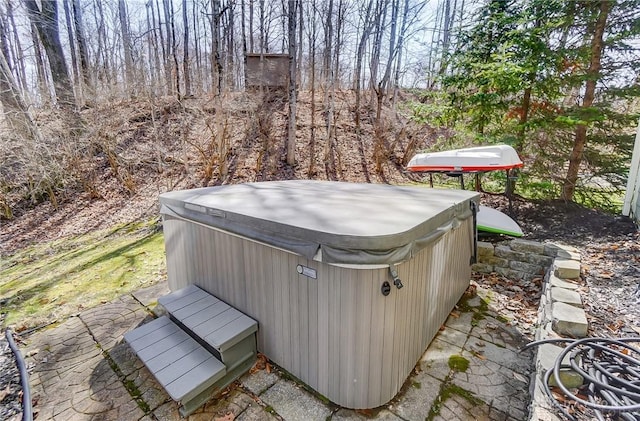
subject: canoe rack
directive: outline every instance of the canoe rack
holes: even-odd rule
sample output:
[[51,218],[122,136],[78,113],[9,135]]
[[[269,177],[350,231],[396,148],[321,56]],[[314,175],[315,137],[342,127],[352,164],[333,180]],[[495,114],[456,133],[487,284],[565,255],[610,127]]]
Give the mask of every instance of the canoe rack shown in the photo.
[[168,313],[125,334],[124,339],[174,401],[181,403],[179,410],[181,416],[186,417],[202,405],[211,397],[249,370],[256,360],[256,334],[258,326],[256,321],[219,299],[194,285],[192,285],[161,297],[158,301]]

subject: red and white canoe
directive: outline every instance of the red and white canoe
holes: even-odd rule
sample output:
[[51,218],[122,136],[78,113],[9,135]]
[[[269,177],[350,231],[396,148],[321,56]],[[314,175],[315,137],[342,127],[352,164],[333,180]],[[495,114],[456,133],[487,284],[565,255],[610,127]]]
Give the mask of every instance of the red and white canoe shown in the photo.
[[490,146],[467,148],[447,151],[417,154],[409,162],[407,169],[414,172],[480,172],[500,170],[507,170],[522,167],[523,163],[520,159],[516,151],[511,146],[505,145],[494,145]]

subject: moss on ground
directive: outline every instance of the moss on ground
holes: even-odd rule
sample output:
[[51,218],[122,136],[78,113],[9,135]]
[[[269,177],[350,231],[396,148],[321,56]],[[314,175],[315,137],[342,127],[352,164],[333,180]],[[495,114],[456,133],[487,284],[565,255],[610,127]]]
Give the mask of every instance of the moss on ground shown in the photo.
[[157,219],[135,223],[120,225],[108,230],[98,231],[79,236],[60,239],[31,246],[8,256],[3,256],[0,268],[0,299],[2,310],[6,315],[5,323],[18,331],[59,320],[83,310],[112,300],[119,296],[166,279],[166,270],[164,254],[164,240]]
[[425,421],[432,421],[438,414],[439,416],[443,404],[450,398],[455,395],[461,397],[469,402],[473,405],[476,406],[484,404],[482,400],[476,397],[473,393],[462,388],[454,384],[448,379],[442,383],[439,394],[431,408],[429,413]]
[[470,362],[469,360],[460,355],[454,355],[451,355],[448,361],[448,365],[450,369],[459,372],[465,372],[468,370]]
[[[490,297],[484,298],[478,295],[470,295],[464,294],[455,306],[460,311],[464,313],[471,313],[473,314],[471,322],[471,325],[475,327],[479,324],[479,321],[485,319],[486,315],[489,310],[489,303]],[[470,306],[469,301],[473,299],[478,297],[479,304],[476,306]]]

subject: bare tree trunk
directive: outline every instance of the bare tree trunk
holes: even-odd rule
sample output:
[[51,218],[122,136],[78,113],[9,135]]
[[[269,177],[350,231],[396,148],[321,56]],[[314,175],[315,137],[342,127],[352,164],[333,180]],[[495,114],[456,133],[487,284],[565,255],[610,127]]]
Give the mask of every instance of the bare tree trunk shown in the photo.
[[234,61],[235,45],[234,32],[235,34],[234,9],[233,11],[234,1],[230,1],[225,8],[227,12],[228,19],[227,20],[226,35],[227,45],[226,58],[227,56],[226,65],[227,63],[225,72],[227,76],[227,84],[226,82],[227,89],[235,90],[236,83],[235,82],[235,65]]
[[255,51],[254,48],[254,30],[253,26],[254,12],[254,0],[249,0],[249,52],[252,53]]
[[[609,0],[600,0],[598,7],[598,16],[595,25],[593,37],[591,41],[591,51],[590,64],[587,72],[588,78],[586,82],[585,91],[582,103],[581,108],[586,109],[592,106],[595,96],[595,91],[597,83],[600,78],[601,62],[601,58],[604,47],[604,32],[606,27],[608,15],[612,4]],[[576,186],[583,155],[587,140],[587,126],[584,124],[578,124],[576,128],[573,148],[569,160],[569,165],[566,177],[562,187],[562,198],[567,201],[572,201],[574,196]]]
[[[2,46],[3,50],[5,54],[5,59],[9,69],[15,69],[17,65],[13,63],[13,57],[15,57],[15,53],[11,46],[8,35],[6,15],[2,13],[2,9],[0,9],[0,25],[2,29],[2,32],[0,32],[0,42]],[[14,72],[13,77],[15,81],[16,77]]]
[[[111,84],[111,74],[109,58],[107,53],[106,40],[106,33],[104,19],[104,15],[102,7],[102,2],[99,0],[94,0],[94,15],[96,22],[98,37],[98,45],[96,57],[96,66],[98,73],[98,79],[101,80],[109,85]],[[100,59],[102,59],[102,63],[100,65]]]
[[148,2],[146,5],[146,22],[147,46],[148,64],[150,81],[149,91],[155,96],[158,80],[157,73],[159,69],[159,61],[157,51],[157,47],[155,43],[154,27],[152,26],[150,13],[150,9],[152,6],[152,2]]
[[49,104],[55,100],[51,95],[47,82],[46,70],[44,64],[43,55],[40,41],[37,35],[37,30],[33,24],[31,24],[31,36],[34,47],[34,53],[36,64],[36,70],[38,83],[37,84],[42,103],[45,105]]
[[[69,43],[72,66],[72,74],[73,84],[76,88],[80,86],[80,81],[78,67],[76,48],[75,38],[73,32],[72,19],[69,4],[69,0],[63,0],[63,7],[65,15],[65,20],[67,32]],[[80,92],[78,89],[78,95]]]
[[60,106],[66,109],[75,110],[76,105],[73,90],[65,60],[59,36],[57,2],[49,1],[42,2],[42,11],[35,0],[25,0],[25,5],[28,10],[30,19],[37,29],[46,52],[54,84],[57,99]]
[[295,165],[296,129],[296,40],[296,8],[298,4],[298,0],[288,0],[288,42],[289,64],[289,113],[287,139],[287,164],[291,166]]
[[[162,0],[163,6],[161,10],[158,0],[156,0],[156,6],[158,13],[158,28],[163,59],[164,71],[165,69],[166,91],[167,95],[174,95],[174,86],[172,74],[173,72],[171,60],[171,50],[172,42],[171,44],[170,21],[171,17],[168,8],[167,0]],[[164,32],[162,28],[163,24],[161,20],[162,14],[164,14]]]
[[[280,51],[284,52],[286,50],[286,46],[285,44],[286,40],[284,34],[289,32],[287,31],[288,25],[288,0],[281,0],[281,17],[282,15],[281,23],[282,27],[281,30],[282,34],[281,41],[282,42],[281,49]],[[285,20],[284,16],[287,16],[287,19]]]
[[367,43],[373,27],[370,21],[372,8],[374,0],[369,0],[364,20],[363,21],[364,24],[363,29],[358,45],[356,57],[356,61],[354,86],[356,98],[355,115],[356,135],[359,136],[360,132],[360,118],[361,96],[361,84],[362,68],[364,60],[364,54]]
[[89,89],[89,93],[91,93],[93,85],[91,81],[89,62],[89,56],[87,48],[82,15],[82,10],[79,3],[79,0],[72,0],[72,6],[75,32],[78,50],[80,70],[85,87]]
[[309,49],[311,72],[310,78],[311,100],[311,117],[310,140],[310,159],[308,175],[311,179],[315,174],[315,148],[316,144],[315,139],[315,133],[316,123],[315,119],[316,103],[315,95],[316,87],[315,85],[316,77],[316,13],[317,13],[315,5],[312,5],[312,15],[310,23],[307,25],[312,29],[309,33]]
[[298,20],[298,41],[297,64],[297,72],[296,79],[300,88],[303,89],[302,71],[303,55],[303,39],[304,17],[302,3],[300,2],[298,6],[298,13],[299,11]]
[[329,0],[325,24],[325,37],[324,60],[323,71],[325,75],[325,95],[324,99],[326,118],[326,132],[330,145],[333,138],[333,92],[334,80],[332,61],[333,31],[333,0]]
[[134,76],[133,61],[131,49],[131,40],[127,10],[124,0],[118,0],[118,12],[121,30],[124,55],[125,69],[125,90],[133,97],[136,86]]
[[428,56],[428,60],[427,64],[428,70],[428,86],[431,90],[435,83],[435,68],[437,63],[439,51],[440,37],[440,28],[443,14],[442,7],[437,7],[436,14],[436,18],[434,30],[432,32],[432,36]]
[[393,89],[393,93],[392,106],[395,113],[396,109],[397,98],[399,89],[399,82],[400,74],[402,63],[403,52],[404,46],[404,40],[406,33],[409,8],[409,0],[405,0],[404,4],[402,22],[400,31],[399,36],[397,49],[398,51],[395,67]]
[[183,76],[184,80],[185,96],[187,97],[191,96],[191,82],[189,66],[189,26],[187,8],[187,0],[182,0],[183,24],[184,36],[183,47],[184,51],[183,56]]
[[260,54],[267,52],[266,40],[265,31],[265,0],[259,0],[259,4],[260,34]]
[[177,46],[175,26],[175,16],[173,6],[173,1],[169,0],[167,5],[170,15],[170,28],[171,47],[173,63],[173,68],[175,72],[175,91],[179,100],[182,96],[180,86],[181,85],[180,81],[179,64],[177,50]]
[[6,29],[3,22],[0,19],[0,101],[3,107],[3,115],[11,132],[28,139],[40,140],[41,136],[33,120],[23,99],[16,81],[6,58],[10,54],[6,40]]
[[360,109],[361,107],[361,84],[362,70],[364,59],[364,54],[368,40],[370,36],[373,26],[370,21],[373,4],[374,0],[369,0],[367,6],[365,16],[363,20],[363,28],[357,48],[354,86],[356,99],[355,108],[355,125],[356,137],[361,158],[361,165],[366,178],[369,182],[369,172],[364,150],[364,144],[362,140],[361,129]]
[[18,34],[13,11],[13,5],[11,0],[6,0],[6,4],[7,8],[6,12],[11,26],[14,42],[15,47],[15,51],[14,55],[16,59],[18,68],[17,71],[18,78],[17,82],[24,92],[28,92],[28,88],[26,74],[25,65],[24,54]]
[[4,54],[0,54],[0,98],[4,111],[4,116],[12,133],[37,141],[41,141],[41,135],[31,116],[25,103],[21,96],[10,69],[6,61]]
[[338,88],[340,88],[340,54],[342,50],[344,28],[346,8],[345,0],[339,0],[337,11],[338,12],[337,19],[336,36],[336,40],[334,52],[334,69],[333,67],[334,83],[337,79]]
[[439,75],[443,75],[445,73],[447,66],[447,58],[449,47],[450,39],[450,35],[453,22],[453,16],[455,12],[455,5],[452,13],[451,9],[451,5],[450,0],[444,0],[444,9],[442,13],[443,18],[442,39],[442,49],[440,53],[440,67],[438,73]]
[[386,16],[388,0],[377,0],[376,5],[376,11],[374,17],[374,38],[372,46],[372,50],[369,67],[370,69],[370,78],[369,83],[371,95],[370,100],[371,107],[373,107],[377,98],[376,89],[377,91],[377,86],[378,72],[380,64],[380,58],[382,46],[382,40],[384,32],[384,27],[386,23]]
[[396,44],[397,21],[399,6],[399,0],[393,0],[391,7],[392,11],[390,26],[389,53],[383,76],[376,90],[377,98],[376,117],[376,121],[380,123],[382,105],[384,97],[386,93],[391,73],[391,69],[397,53]]
[[220,61],[220,29],[219,25],[220,19],[220,0],[211,0],[212,10],[212,14],[210,23],[211,27],[212,40],[211,53],[211,66],[212,90],[215,95],[220,95],[222,91],[222,65]]
[[243,85],[246,81],[247,75],[247,36],[246,32],[245,11],[245,1],[241,0],[241,34],[242,42],[243,64],[243,74],[244,80]]
[[197,83],[197,91],[198,93],[202,92],[203,82],[203,76],[201,52],[200,43],[200,21],[198,17],[198,13],[196,11],[196,2],[193,2],[192,7],[192,16],[194,28],[194,47],[196,67]]

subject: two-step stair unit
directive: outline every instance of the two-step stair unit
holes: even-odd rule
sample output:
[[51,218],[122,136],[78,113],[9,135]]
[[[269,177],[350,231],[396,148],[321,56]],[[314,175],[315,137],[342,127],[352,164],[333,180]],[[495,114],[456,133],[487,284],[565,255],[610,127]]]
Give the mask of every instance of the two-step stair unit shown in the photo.
[[169,316],[162,316],[125,334],[124,338],[140,359],[172,398],[181,403],[180,413],[184,418],[202,405],[210,396],[228,385],[249,369],[256,361],[256,340],[257,322],[224,302],[194,285],[192,285],[162,297],[158,301],[166,310]]

